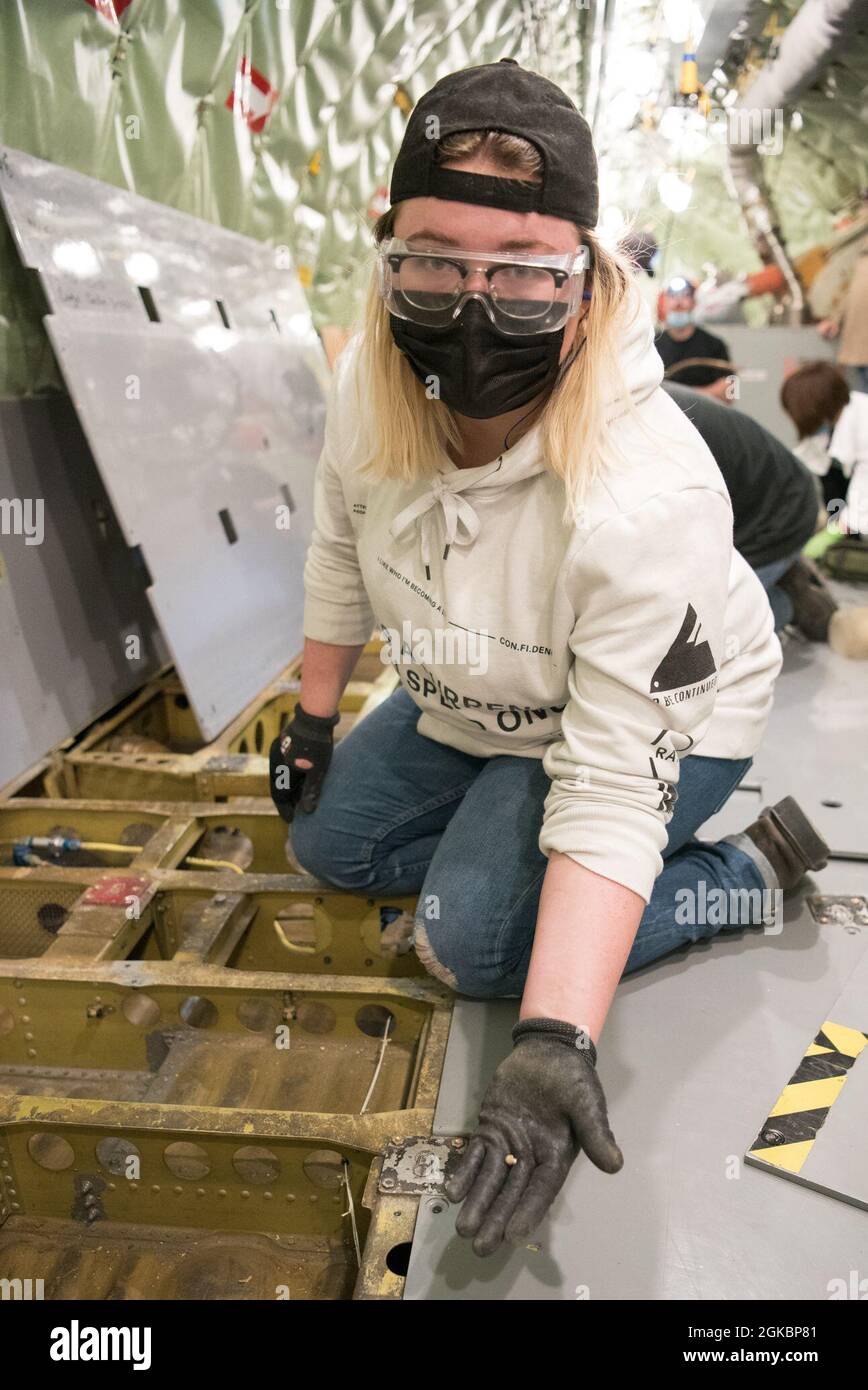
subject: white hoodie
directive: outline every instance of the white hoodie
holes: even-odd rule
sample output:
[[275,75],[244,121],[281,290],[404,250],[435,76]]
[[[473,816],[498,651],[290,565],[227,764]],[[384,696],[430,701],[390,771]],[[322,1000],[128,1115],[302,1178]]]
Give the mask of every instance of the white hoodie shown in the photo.
[[563,524],[564,484],[544,468],[537,425],[493,463],[460,470],[444,455],[440,476],[414,483],[366,483],[359,478],[359,414],[366,396],[358,387],[358,337],[351,340],[336,363],[315,490],[315,526],[305,568],[304,636],[323,642],[353,646],[368,640],[375,623],[392,635],[388,647],[405,688],[421,710],[418,733],[476,756],[514,755],[541,758],[551,782],[538,841],[543,854],[558,851],[649,899],[666,844],[681,756],[699,749],[703,755],[739,760],[757,751],[768,716],[781,654],[764,588],[732,544],[732,511],[721,473],[698,431],[660,385],[663,371],[648,310],[633,289],[633,312],[619,351],[622,373],[645,430],[607,391],[615,440],[627,463],[607,469],[589,490],[579,525]]
[[850,532],[868,532],[868,394],[853,390],[836,423],[828,444],[829,456],[839,463],[846,478],[850,479],[846,495],[846,508],[839,520]]

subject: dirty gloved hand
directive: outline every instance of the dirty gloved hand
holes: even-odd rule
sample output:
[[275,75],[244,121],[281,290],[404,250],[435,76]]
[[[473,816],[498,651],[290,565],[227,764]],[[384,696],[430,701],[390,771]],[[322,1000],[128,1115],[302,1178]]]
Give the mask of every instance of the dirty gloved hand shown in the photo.
[[308,812],[315,810],[333,751],[333,731],[340,718],[339,712],[329,716],[315,716],[305,711],[299,701],[289,724],[272,743],[270,751],[270,788],[272,799],[280,815],[287,823],[291,823],[296,809]]
[[612,1174],[623,1166],[623,1157],[609,1127],[605,1098],[595,1069],[596,1051],[586,1032],[554,1019],[522,1020],[513,1031],[514,1050],[496,1069],[482,1102],[478,1129],[459,1155],[448,1164],[445,1194],[451,1202],[464,1202],[455,1225],[460,1235],[473,1238],[473,1251],[481,1257],[494,1253],[504,1241],[524,1241],[541,1221],[562,1186],[577,1154],[583,1149],[598,1168]]

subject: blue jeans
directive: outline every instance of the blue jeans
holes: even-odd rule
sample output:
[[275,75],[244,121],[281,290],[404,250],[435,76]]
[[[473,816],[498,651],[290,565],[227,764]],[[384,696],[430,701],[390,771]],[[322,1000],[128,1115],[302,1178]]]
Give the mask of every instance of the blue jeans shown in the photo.
[[775,621],[775,630],[778,631],[793,620],[794,610],[791,598],[784,590],[778,587],[777,582],[801,556],[801,550],[783,559],[755,568],[755,572],[766,591]]
[[[430,971],[462,993],[481,998],[520,996],[527,973],[542,883],[548,861],[537,846],[549,780],[539,759],[507,755],[479,759],[417,734],[419,709],[401,688],[361,721],[337,747],[315,812],[297,814],[290,831],[293,851],[303,868],[332,885],[362,894],[419,895],[416,916],[416,950]],[[716,934],[720,925],[679,923],[676,893],[687,888],[704,899],[712,889],[762,889],[767,886],[756,862],[733,844],[697,842],[694,832],[724,804],[753,759],[729,760],[691,755],[682,761],[675,812],[669,826],[663,866],[644,914],[624,972],[629,973],[688,943]]]

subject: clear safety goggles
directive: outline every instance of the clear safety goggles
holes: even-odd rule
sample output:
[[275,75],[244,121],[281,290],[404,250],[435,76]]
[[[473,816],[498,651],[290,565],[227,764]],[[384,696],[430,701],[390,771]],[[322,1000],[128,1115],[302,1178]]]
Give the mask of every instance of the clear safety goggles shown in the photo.
[[431,327],[448,327],[458,316],[469,298],[480,300],[497,330],[509,336],[560,330],[581,303],[590,258],[587,246],[563,255],[539,256],[517,253],[452,250],[445,252],[413,248],[402,240],[392,238],[378,248],[379,292],[393,315]]

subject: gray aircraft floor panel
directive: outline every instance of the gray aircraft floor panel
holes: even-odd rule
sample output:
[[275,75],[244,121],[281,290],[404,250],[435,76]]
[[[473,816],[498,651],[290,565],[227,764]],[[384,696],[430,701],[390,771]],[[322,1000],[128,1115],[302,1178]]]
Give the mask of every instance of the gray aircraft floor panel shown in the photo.
[[[866,706],[868,702],[868,663],[838,656],[825,645],[791,640],[785,642],[783,668],[779,677],[767,733],[745,780],[763,785],[763,804],[772,804],[785,795],[793,795],[837,855],[868,855],[868,735],[866,731]],[[836,594],[844,603],[868,603],[868,590],[854,586],[834,585]]]
[[711,841],[743,831],[756,819],[763,807],[767,804],[762,795],[762,787],[752,782],[752,768],[745,779],[751,789],[737,788],[718,812],[701,826],[697,834],[699,839]]
[[[827,1299],[831,1280],[868,1264],[868,1218],[853,1207],[744,1163],[743,1156],[814,1034],[868,948],[868,929],[817,924],[800,894],[787,897],[781,930],[730,930],[631,975],[620,985],[599,1046],[599,1071],[607,1096],[612,1127],[625,1155],[625,1168],[616,1176],[603,1175],[581,1156],[551,1212],[526,1249],[509,1249],[482,1261],[454,1231],[455,1208],[430,1200],[421,1203],[404,1297],[412,1299],[784,1299]],[[435,1132],[452,1135],[472,1131],[486,1084],[499,1059],[507,1054],[518,1002],[457,1001],[435,1118]],[[868,866],[836,861],[806,882],[804,893],[867,894]]]

